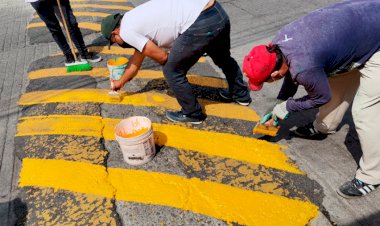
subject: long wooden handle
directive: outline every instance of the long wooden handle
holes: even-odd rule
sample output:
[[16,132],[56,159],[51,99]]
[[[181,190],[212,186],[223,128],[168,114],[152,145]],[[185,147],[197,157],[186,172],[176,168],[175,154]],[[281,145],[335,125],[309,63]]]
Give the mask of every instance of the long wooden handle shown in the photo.
[[66,20],[63,13],[60,2],[60,0],[57,0],[58,7],[62,18],[62,22],[64,26],[64,29],[67,35],[69,42],[69,46],[70,44],[71,51],[74,57],[75,61],[77,61],[77,57],[74,50],[74,46],[70,35],[68,29],[67,25]]

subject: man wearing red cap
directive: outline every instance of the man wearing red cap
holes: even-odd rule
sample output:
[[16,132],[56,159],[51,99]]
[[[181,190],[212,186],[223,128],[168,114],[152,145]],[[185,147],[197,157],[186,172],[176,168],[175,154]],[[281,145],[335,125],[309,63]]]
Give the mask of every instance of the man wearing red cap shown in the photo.
[[[277,98],[280,102],[274,107],[272,112],[263,117],[261,123],[270,124],[277,124],[277,119],[286,119],[291,112],[320,108],[315,121],[294,131],[299,136],[312,139],[324,139],[327,135],[335,132],[351,102],[353,101],[352,112],[356,130],[359,137],[363,153],[354,179],[342,185],[337,191],[342,196],[348,198],[364,196],[380,186],[380,148],[377,142],[380,132],[380,87],[380,1],[366,0],[352,0],[342,2],[313,12],[283,27],[277,34],[269,46],[262,45],[253,48],[244,60],[243,71],[249,80],[249,87],[255,91],[260,90],[265,82],[270,82],[284,78],[283,84]],[[299,85],[303,85],[308,95],[301,98],[293,99]]]

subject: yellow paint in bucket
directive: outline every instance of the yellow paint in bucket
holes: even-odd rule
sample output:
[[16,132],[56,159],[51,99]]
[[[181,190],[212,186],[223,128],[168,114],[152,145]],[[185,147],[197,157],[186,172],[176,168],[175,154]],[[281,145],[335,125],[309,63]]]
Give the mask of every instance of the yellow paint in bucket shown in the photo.
[[123,120],[115,126],[115,137],[118,142],[122,152],[125,162],[131,165],[139,165],[144,164],[152,160],[156,152],[155,146],[154,142],[153,131],[150,120],[146,117],[140,116],[134,116]]
[[109,59],[107,62],[107,66],[109,70],[110,74],[110,78],[114,79],[115,80],[119,80],[122,76],[124,72],[128,62],[128,59],[124,57],[117,57],[115,58]]

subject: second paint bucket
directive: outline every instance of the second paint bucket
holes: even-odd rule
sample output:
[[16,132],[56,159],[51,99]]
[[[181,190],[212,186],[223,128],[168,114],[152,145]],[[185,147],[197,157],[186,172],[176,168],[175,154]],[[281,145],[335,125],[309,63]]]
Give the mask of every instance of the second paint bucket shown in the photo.
[[128,62],[128,59],[124,57],[118,57],[116,58],[112,58],[107,61],[107,66],[109,70],[110,74],[110,78],[111,78],[114,80],[119,80],[122,76],[124,72]]
[[151,125],[151,121],[147,118],[142,116],[134,116],[123,120],[115,126],[115,137],[118,142],[122,152],[125,162],[131,165],[141,165],[146,163],[152,160],[156,153],[154,141],[153,130]]

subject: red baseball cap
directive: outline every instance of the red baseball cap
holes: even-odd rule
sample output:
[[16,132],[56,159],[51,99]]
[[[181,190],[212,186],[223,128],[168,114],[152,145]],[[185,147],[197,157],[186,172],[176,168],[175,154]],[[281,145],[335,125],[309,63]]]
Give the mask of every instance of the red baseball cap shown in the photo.
[[258,91],[262,89],[263,84],[274,70],[276,63],[276,52],[270,53],[267,49],[267,45],[260,45],[255,47],[254,47],[244,59],[243,64],[243,70],[244,74],[248,77],[249,81],[249,86],[252,91]]

